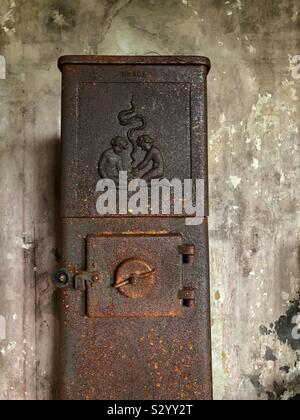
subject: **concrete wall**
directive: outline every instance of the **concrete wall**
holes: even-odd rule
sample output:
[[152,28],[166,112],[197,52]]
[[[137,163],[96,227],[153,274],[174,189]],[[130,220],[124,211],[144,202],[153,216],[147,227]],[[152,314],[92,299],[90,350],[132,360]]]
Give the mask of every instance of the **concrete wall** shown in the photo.
[[210,56],[213,65],[209,80],[210,239],[212,296],[212,319],[215,399],[288,399],[300,393],[300,340],[296,338],[295,314],[300,313],[299,300],[300,280],[299,145],[299,125],[300,117],[299,94],[300,83],[292,57],[300,53],[300,5],[298,0],[165,0],[0,0],[0,53],[6,60],[6,76],[3,71],[4,59],[0,63],[0,217],[1,221],[0,232],[0,399],[47,398],[51,397],[56,342],[54,338],[57,325],[52,287],[49,283],[49,276],[59,259],[59,233],[57,227],[57,190],[60,125],[60,74],[56,66],[57,58],[63,54],[196,54]]

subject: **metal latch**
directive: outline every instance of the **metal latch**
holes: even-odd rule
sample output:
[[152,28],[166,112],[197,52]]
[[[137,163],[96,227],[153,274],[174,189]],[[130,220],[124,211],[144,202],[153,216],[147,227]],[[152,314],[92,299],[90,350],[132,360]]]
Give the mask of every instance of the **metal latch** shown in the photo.
[[99,272],[93,272],[83,271],[73,274],[67,270],[62,268],[53,273],[52,280],[55,286],[59,288],[65,288],[71,285],[73,280],[73,285],[76,290],[85,291],[87,284],[93,285],[100,282],[101,278]]
[[[145,261],[137,258],[133,258],[125,261],[120,265],[116,273],[116,277],[115,282],[112,286],[125,296],[132,298],[138,298],[145,297],[153,288],[156,280],[155,275],[156,270]],[[58,270],[52,275],[52,280],[55,286],[59,288],[65,288],[71,285],[72,281],[75,289],[81,291],[85,291],[88,285],[91,287],[101,282],[101,275],[97,272],[82,271],[73,275],[67,270],[63,268]],[[182,304],[187,307],[191,308],[195,307],[195,296],[196,288],[185,287],[178,291],[178,299],[182,300]],[[147,269],[147,271],[142,271],[143,269]]]

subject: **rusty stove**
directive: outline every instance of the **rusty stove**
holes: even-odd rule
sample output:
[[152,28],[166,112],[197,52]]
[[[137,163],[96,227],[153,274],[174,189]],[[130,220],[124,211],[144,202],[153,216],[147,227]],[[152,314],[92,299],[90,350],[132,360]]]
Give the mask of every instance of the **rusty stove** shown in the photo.
[[[64,56],[59,61],[63,79],[62,102],[62,183],[63,267],[54,274],[53,281],[59,289],[60,315],[60,343],[58,399],[114,399],[118,400],[159,399],[211,399],[211,365],[207,218],[208,214],[207,173],[207,126],[206,81],[211,62],[205,57]],[[140,178],[140,191],[149,193],[152,180],[202,180],[203,185],[201,221],[193,225],[195,214],[176,213],[172,205],[169,215],[161,209],[153,214],[148,201],[149,214],[132,212],[130,205],[133,194],[129,192],[129,206],[124,209],[120,193],[124,194],[128,184],[120,184],[120,172],[128,174],[127,182]],[[99,181],[107,179],[114,182],[116,197],[106,214],[100,213],[97,204],[100,190]]]

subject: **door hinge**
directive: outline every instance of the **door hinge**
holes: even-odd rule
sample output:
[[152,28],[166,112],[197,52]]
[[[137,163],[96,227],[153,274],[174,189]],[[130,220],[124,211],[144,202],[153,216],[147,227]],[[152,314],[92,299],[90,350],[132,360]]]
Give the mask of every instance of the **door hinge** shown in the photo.
[[196,289],[194,288],[190,288],[186,287],[178,291],[178,298],[182,300],[183,305],[188,307],[191,308],[195,307],[195,303],[196,299],[195,294],[196,296]]
[[184,244],[179,246],[179,251],[183,258],[183,263],[188,264],[192,264],[194,263],[195,251],[195,245],[193,244]]

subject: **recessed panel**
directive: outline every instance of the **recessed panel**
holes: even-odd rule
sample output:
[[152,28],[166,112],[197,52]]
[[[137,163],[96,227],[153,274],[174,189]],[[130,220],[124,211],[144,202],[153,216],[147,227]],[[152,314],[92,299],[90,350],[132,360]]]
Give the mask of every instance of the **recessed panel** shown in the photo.
[[91,236],[87,237],[87,245],[88,271],[96,271],[100,273],[100,283],[88,286],[87,309],[90,317],[178,317],[182,316],[182,303],[177,294],[182,286],[182,257],[180,253],[181,235],[153,235],[111,235]]

